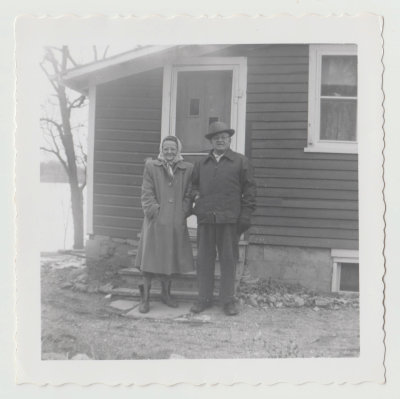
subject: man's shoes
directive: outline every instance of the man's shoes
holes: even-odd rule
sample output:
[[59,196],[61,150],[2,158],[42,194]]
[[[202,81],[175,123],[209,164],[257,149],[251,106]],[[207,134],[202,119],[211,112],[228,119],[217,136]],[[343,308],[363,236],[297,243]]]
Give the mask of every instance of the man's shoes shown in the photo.
[[229,316],[237,315],[239,312],[239,310],[235,302],[234,303],[233,301],[228,303],[223,306],[224,313]]
[[200,313],[207,309],[208,308],[212,307],[212,300],[197,300],[193,305],[190,310],[193,313]]

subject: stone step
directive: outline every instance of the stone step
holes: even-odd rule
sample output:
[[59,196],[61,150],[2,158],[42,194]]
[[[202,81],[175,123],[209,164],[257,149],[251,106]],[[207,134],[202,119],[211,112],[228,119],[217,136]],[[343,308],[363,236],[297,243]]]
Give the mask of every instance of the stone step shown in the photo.
[[[139,289],[129,288],[112,288],[108,293],[112,295],[113,300],[121,298],[122,299],[140,300],[140,293]],[[180,301],[187,302],[193,302],[198,299],[197,292],[184,291],[172,290],[171,295],[175,298]],[[150,301],[161,301],[161,291],[152,287],[150,293]],[[219,304],[218,292],[217,290],[214,291],[213,300],[214,304]]]
[[[197,285],[196,272],[174,276],[172,285],[172,289],[177,290],[175,289],[192,292],[197,292]],[[141,284],[142,280],[142,275],[139,269],[133,268],[129,268],[125,269],[121,269],[118,273],[123,279],[124,283],[123,286],[126,287],[138,289],[139,284]],[[155,278],[152,282],[152,289],[161,290],[161,282]],[[220,276],[216,276],[216,283]]]
[[[196,272],[194,271],[190,273],[174,276],[172,286],[172,290],[181,293],[185,296],[190,294],[190,299],[195,298],[198,291]],[[122,281],[118,289],[125,290],[137,290],[142,278],[141,272],[136,268],[125,268],[119,270],[118,274],[120,275]],[[240,240],[239,245],[239,261],[237,265],[237,272],[236,284],[237,286],[243,273],[245,258],[245,254],[247,245],[247,241]],[[220,278],[220,266],[217,258],[215,265],[215,292],[218,294]],[[197,259],[196,232],[195,230],[191,232],[190,237],[192,244],[194,258]],[[161,283],[157,278],[152,283],[152,290],[161,291]],[[134,264],[133,260],[136,256],[137,252],[137,248],[132,248],[128,253],[132,260],[132,264]]]
[[[135,288],[112,288],[109,292],[113,297],[118,298],[125,298],[140,299],[140,294],[139,289]],[[175,298],[182,301],[193,301],[197,299],[197,292],[191,291],[187,291],[175,290],[173,288],[171,293],[173,296]],[[160,288],[152,287],[150,293],[150,300],[160,300],[161,296],[161,292]],[[214,295],[217,296],[217,292],[215,292]]]
[[[172,280],[172,291],[183,292],[198,293],[198,288],[196,271],[188,273],[174,276]],[[119,288],[133,289],[138,290],[139,285],[142,283],[142,275],[139,269],[135,268],[127,268],[119,270],[118,274],[123,278]],[[237,266],[236,277],[236,285],[238,285],[243,273],[244,265],[241,261]],[[215,290],[218,294],[220,281],[220,275],[219,270],[216,270],[214,281]],[[152,288],[161,292],[161,282],[156,277],[152,282]]]
[[[240,245],[239,243],[239,259],[240,261],[244,261],[245,257],[245,253],[247,245],[247,242],[242,241]],[[137,253],[137,248],[133,248],[128,251],[128,255],[133,259],[136,257]],[[193,256],[196,261],[197,258],[197,245],[193,244],[192,243],[192,248]],[[217,257],[216,261],[218,262],[218,254]]]
[[[248,241],[243,240],[239,240],[239,260],[243,261],[245,258],[245,252],[246,248],[248,245]],[[192,247],[194,259],[197,259],[197,237],[194,232],[189,235],[190,240],[192,244]],[[132,257],[132,258],[136,257],[137,253],[137,248],[135,247],[128,251],[128,255]],[[138,239],[140,240],[140,232],[138,235]]]

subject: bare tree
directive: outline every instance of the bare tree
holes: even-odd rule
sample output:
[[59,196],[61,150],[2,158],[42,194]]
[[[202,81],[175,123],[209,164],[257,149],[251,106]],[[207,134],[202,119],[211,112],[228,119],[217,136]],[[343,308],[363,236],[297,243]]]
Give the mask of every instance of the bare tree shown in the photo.
[[[48,103],[49,107],[44,107],[41,125],[45,144],[40,150],[53,154],[59,161],[63,167],[68,177],[70,189],[71,203],[74,231],[74,249],[81,249],[84,245],[83,212],[83,190],[86,184],[86,168],[87,156],[84,149],[80,132],[84,124],[80,123],[73,126],[73,111],[87,105],[87,98],[84,94],[78,96],[64,86],[61,81],[61,76],[70,68],[78,66],[70,53],[68,46],[62,46],[61,48],[53,47],[46,47],[43,59],[40,64],[53,89],[53,94]],[[80,168],[85,171],[83,181],[79,181],[78,172]],[[94,58],[97,59],[97,51],[94,50]]]

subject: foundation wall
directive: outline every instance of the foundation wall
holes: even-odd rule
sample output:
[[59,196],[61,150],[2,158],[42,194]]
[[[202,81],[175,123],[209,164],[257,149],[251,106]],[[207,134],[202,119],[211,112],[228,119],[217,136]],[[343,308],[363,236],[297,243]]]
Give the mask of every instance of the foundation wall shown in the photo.
[[[332,277],[332,261],[330,249],[310,248],[262,245],[249,244],[246,249],[241,245],[240,258],[243,259],[245,251],[247,269],[251,276],[263,278],[289,284],[298,284],[306,288],[322,292],[330,292]],[[99,277],[103,277],[109,273],[114,273],[123,268],[132,267],[137,241],[107,237],[98,235],[90,238],[86,244],[86,252],[89,268]]]
[[331,249],[309,248],[263,245],[256,245],[250,244],[247,249],[247,267],[252,277],[259,277],[291,284],[299,284],[302,286],[316,291],[327,292],[331,292],[332,266],[332,260],[330,255]]

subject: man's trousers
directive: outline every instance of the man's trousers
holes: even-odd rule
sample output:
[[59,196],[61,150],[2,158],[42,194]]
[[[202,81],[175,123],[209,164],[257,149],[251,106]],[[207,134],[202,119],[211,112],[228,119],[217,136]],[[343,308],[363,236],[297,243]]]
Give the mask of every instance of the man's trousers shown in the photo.
[[238,237],[236,224],[200,224],[198,227],[198,244],[197,267],[197,274],[199,290],[199,300],[210,301],[213,298],[214,284],[215,264],[217,251],[220,265],[221,276],[220,281],[220,300],[221,304],[226,304],[234,300],[235,292],[235,285],[236,265],[238,258]]

